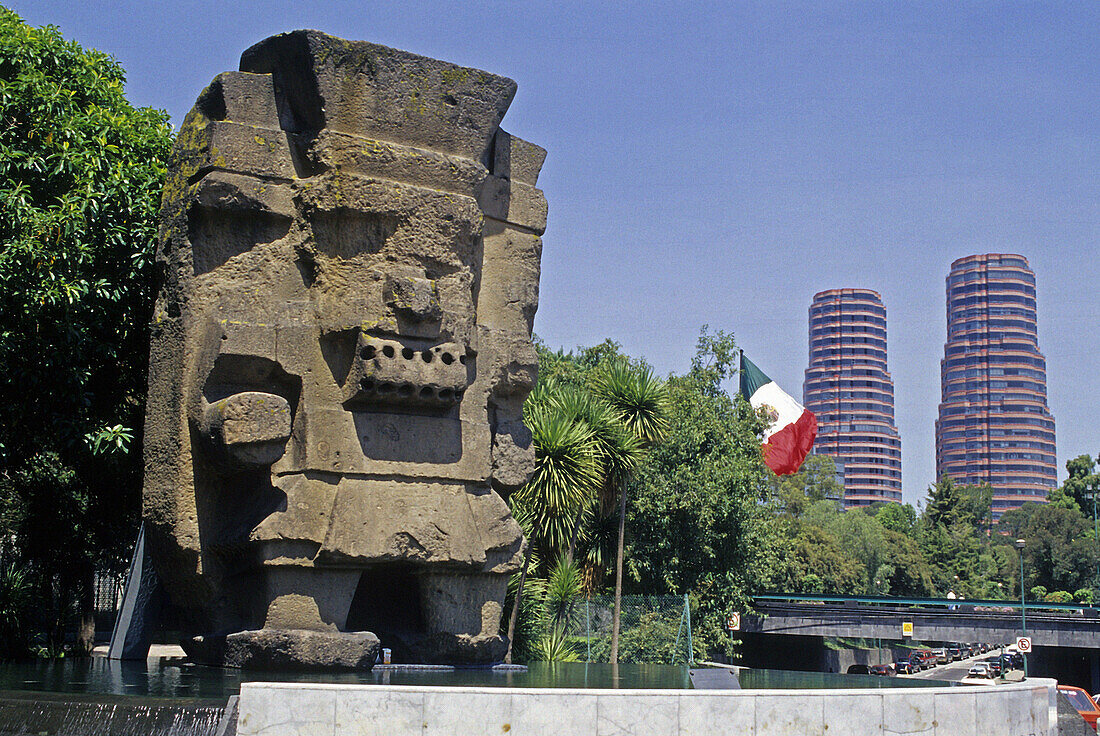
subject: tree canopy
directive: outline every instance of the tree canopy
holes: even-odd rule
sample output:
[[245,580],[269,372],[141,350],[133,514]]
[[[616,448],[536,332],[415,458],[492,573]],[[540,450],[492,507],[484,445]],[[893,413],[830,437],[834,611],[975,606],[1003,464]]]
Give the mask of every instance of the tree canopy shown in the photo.
[[[108,559],[119,563],[132,542],[140,493],[140,454],[127,451],[138,444],[143,415],[149,321],[155,289],[154,254],[157,209],[172,137],[165,112],[134,107],[124,98],[124,72],[112,57],[65,40],[55,27],[31,28],[11,11],[0,7],[0,365],[0,395],[7,397],[0,404],[0,515],[7,552],[31,564],[51,599],[66,597],[74,586],[63,581],[74,576],[90,582],[90,565]],[[38,498],[38,489],[49,489],[48,500]]]

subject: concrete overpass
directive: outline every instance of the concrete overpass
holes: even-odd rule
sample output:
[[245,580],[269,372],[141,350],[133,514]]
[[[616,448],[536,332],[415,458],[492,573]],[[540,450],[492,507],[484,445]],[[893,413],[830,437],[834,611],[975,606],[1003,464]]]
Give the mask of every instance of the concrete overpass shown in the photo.
[[943,599],[905,599],[886,597],[848,597],[793,594],[760,595],[754,598],[756,614],[743,617],[742,630],[753,633],[834,637],[854,637],[901,640],[903,622],[913,623],[913,640],[929,642],[991,642],[1012,643],[1023,631],[1022,617],[1026,615],[1026,629],[1035,646],[1100,649],[1100,616],[1096,609],[1075,605],[1028,602],[1023,609],[1019,601],[963,601]]

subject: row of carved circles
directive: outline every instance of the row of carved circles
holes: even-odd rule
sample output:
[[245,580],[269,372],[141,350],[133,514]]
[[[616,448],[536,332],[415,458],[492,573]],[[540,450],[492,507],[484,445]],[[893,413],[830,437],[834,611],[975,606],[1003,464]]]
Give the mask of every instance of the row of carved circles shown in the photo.
[[[386,358],[393,359],[397,354],[396,348],[392,345],[385,345],[379,350],[373,345],[365,345],[360,350],[360,355],[363,360],[370,360],[378,357],[379,353]],[[401,350],[401,357],[407,360],[414,360],[418,355],[424,363],[431,363],[436,355],[431,350],[415,351],[410,348],[406,347]],[[453,364],[457,356],[447,351],[438,354],[440,361],[447,365]],[[458,354],[457,359],[461,364],[466,365],[466,354]]]
[[373,378],[366,377],[360,380],[360,387],[363,391],[375,393],[381,397],[391,396],[404,399],[411,399],[415,397],[421,400],[437,400],[446,402],[461,401],[464,391],[445,387],[438,390],[430,386],[423,386],[418,391],[416,386],[410,383],[403,383],[399,384],[386,381],[376,382]]

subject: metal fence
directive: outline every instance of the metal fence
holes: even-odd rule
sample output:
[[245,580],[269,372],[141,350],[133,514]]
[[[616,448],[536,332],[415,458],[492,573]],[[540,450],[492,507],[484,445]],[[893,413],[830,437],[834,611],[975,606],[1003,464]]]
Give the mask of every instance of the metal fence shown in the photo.
[[97,570],[94,577],[94,607],[95,627],[97,632],[111,632],[120,606],[125,574],[104,570]]
[[[620,625],[619,662],[682,664],[693,662],[690,606],[686,596],[631,596],[623,596]],[[613,596],[594,596],[574,599],[568,608],[566,632],[581,660],[589,662],[608,662],[610,654],[614,603]]]

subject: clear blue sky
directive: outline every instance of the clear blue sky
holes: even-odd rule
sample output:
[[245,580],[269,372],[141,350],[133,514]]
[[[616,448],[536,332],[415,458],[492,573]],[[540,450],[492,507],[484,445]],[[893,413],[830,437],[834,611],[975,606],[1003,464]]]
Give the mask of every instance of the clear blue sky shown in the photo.
[[685,3],[501,2],[186,2],[182,0],[6,0],[31,25],[56,24],[67,37],[115,55],[129,73],[128,94],[133,103],[166,109],[177,124],[215,73],[236,68],[241,50],[270,34],[311,27],[350,39],[368,40],[511,76],[520,86],[504,127],[550,150],[540,183],[551,203],[536,331],[552,346],[588,345],[610,337],[663,372],[685,370],[701,324],[732,331],[756,363],[798,397],[807,360],[807,307],[816,290],[860,285],[881,291],[889,314],[889,363],[895,381],[906,500],[917,501],[934,478],[934,428],[945,327],[944,279],[953,258],[977,252],[1008,251],[1027,255],[1038,277],[1040,347],[1048,359],[1050,403],[1056,418],[1059,461],[1100,450],[1096,416],[1100,391],[1100,135],[1099,2],[837,2]]

